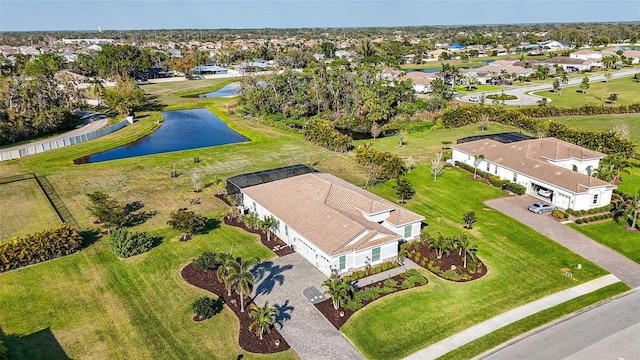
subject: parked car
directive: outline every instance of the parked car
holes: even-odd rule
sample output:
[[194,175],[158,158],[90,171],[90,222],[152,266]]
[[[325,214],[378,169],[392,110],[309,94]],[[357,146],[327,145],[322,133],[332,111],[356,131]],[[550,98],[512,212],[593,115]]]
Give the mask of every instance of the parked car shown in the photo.
[[537,202],[530,205],[529,204],[528,210],[535,213],[539,214],[545,212],[549,212],[553,211],[556,207],[550,204],[542,202]]
[[553,191],[546,189],[539,189],[538,192],[538,194],[544,197],[545,197],[549,198],[553,193]]
[[476,96],[471,96],[467,99],[471,102],[478,102],[479,100],[480,99]]

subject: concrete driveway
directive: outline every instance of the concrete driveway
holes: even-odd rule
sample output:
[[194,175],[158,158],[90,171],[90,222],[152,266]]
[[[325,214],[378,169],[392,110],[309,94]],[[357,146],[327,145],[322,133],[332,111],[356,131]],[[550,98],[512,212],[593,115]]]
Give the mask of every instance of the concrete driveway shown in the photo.
[[355,348],[315,307],[302,291],[312,286],[322,293],[321,283],[328,278],[320,272],[297,253],[288,255],[259,264],[255,269],[256,277],[256,285],[254,291],[254,302],[260,306],[266,301],[280,310],[280,315],[276,327],[299,357],[304,360],[357,360],[365,358]]
[[547,214],[534,214],[527,210],[528,205],[539,200],[527,195],[490,200],[485,203],[489,206],[519,221],[541,233],[576,253],[605,269],[633,288],[640,287],[640,265],[609,248],[595,241],[573,229],[560,223]]

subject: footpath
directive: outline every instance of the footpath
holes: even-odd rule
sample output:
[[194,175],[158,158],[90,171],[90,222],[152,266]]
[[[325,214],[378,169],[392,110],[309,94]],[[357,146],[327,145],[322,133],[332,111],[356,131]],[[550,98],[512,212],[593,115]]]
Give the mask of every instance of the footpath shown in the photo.
[[553,294],[511,310],[471,327],[423,349],[405,358],[407,360],[422,360],[435,359],[443,355],[477,339],[510,324],[537,313],[578,297],[595,291],[602,288],[621,281],[615,276],[610,274],[591,281]]

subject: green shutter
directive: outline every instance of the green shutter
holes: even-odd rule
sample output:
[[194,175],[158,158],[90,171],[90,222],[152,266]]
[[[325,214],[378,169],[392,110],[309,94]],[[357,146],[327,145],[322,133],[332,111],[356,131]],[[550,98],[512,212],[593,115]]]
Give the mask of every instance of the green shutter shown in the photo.
[[339,270],[344,270],[346,267],[346,256],[344,255],[339,257]]
[[289,235],[288,232],[288,227],[285,223],[285,235],[288,236]]
[[404,238],[410,238],[412,234],[412,225],[406,225],[404,229]]
[[381,250],[380,247],[379,247],[372,249],[372,262],[375,262],[380,260],[380,254]]

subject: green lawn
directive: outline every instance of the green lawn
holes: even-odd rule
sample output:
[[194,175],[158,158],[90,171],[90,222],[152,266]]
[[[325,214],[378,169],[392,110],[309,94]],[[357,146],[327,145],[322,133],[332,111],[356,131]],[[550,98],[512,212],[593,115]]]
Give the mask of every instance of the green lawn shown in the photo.
[[[603,270],[547,238],[516,221],[484,205],[482,201],[501,196],[506,196],[504,192],[479,182],[472,181],[467,173],[457,169],[447,169],[437,182],[433,182],[425,166],[419,166],[408,176],[416,190],[416,196],[406,204],[408,208],[426,216],[427,230],[433,234],[442,233],[446,235],[468,233],[473,243],[479,246],[478,256],[487,264],[489,271],[488,275],[477,281],[462,284],[445,281],[428,274],[430,282],[428,286],[381,299],[357,314],[348,321],[341,331],[370,359],[396,359],[401,358],[475,324],[530,301],[606,274]],[[478,220],[471,231],[463,230],[462,215],[471,210],[475,211]],[[391,199],[395,197],[392,184],[386,184],[372,189],[376,193]],[[587,263],[582,270],[575,270],[577,279],[572,280],[561,273],[563,267],[575,268],[577,263]]]
[[0,206],[3,210],[0,222],[0,242],[16,237],[41,231],[61,224],[58,217],[35,180],[25,180],[6,184],[0,184]]
[[604,93],[604,101],[606,101],[610,93],[618,93],[618,100],[614,103],[619,104],[631,104],[640,101],[640,83],[636,82],[630,77],[614,79],[607,83],[602,81],[590,83],[590,88],[584,93],[579,92],[579,86],[566,87],[563,92],[554,93],[550,90],[533,93],[536,95],[548,97],[552,100],[551,104],[555,106],[568,107],[573,107],[585,104],[597,105],[605,103],[601,100]]
[[571,226],[585,235],[598,242],[620,253],[626,257],[640,264],[640,232],[631,232],[624,229],[623,226],[628,225],[626,221],[620,220],[619,222],[613,221],[609,221],[592,224],[578,225],[572,224]]
[[[564,117],[550,118],[553,120],[579,130],[585,130],[599,132],[605,132],[613,130],[614,127],[620,125],[626,125],[629,130],[629,139],[633,141],[636,145],[640,143],[640,114],[611,114],[609,115],[581,116]],[[640,85],[637,89],[640,90]]]

